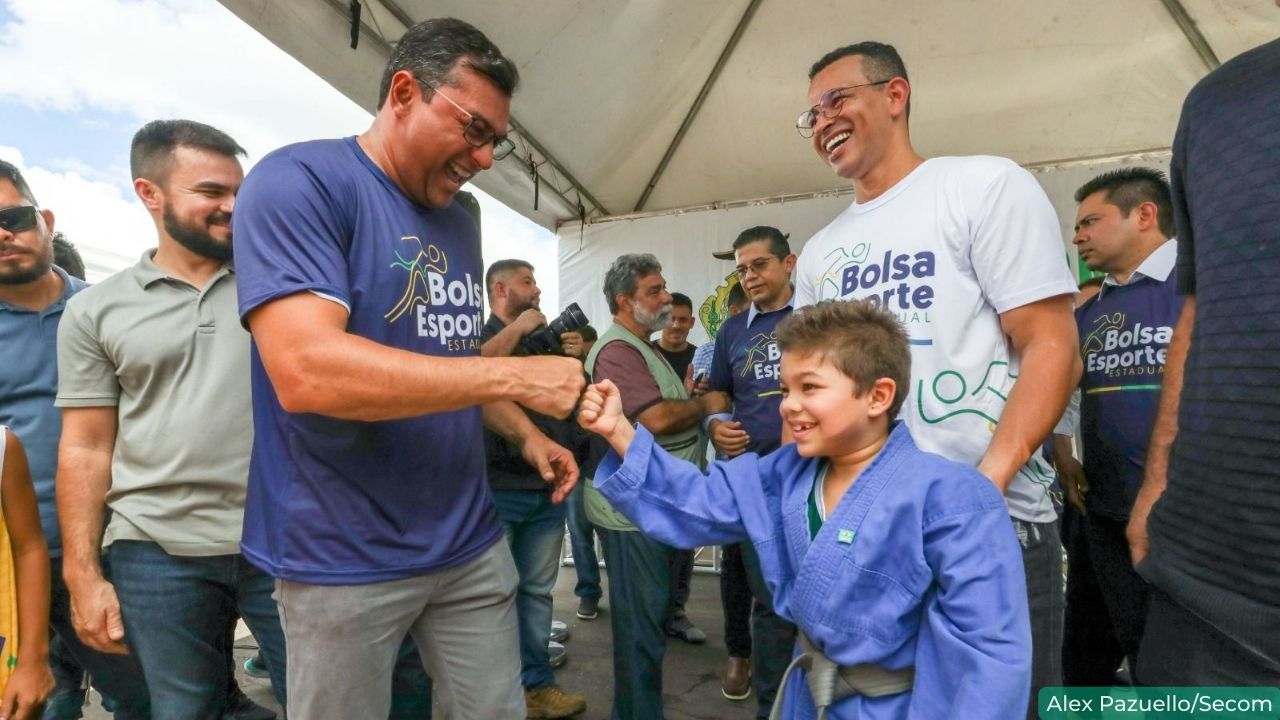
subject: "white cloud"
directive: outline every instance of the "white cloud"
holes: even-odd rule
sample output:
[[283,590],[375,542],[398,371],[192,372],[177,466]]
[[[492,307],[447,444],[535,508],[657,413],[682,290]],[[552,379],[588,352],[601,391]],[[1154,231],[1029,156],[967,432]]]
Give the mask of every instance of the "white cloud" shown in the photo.
[[276,147],[305,138],[334,137],[358,133],[368,124],[369,115],[291,57],[271,44],[217,3],[206,0],[57,0],[8,0],[9,11],[18,19],[4,31],[0,50],[6,58],[6,72],[0,74],[0,93],[36,109],[50,109],[90,116],[94,110],[133,115],[140,123],[165,116],[198,119],[227,131],[249,150],[251,162]]
[[[0,31],[0,54],[7,59],[0,75],[0,95],[29,107],[74,114],[80,123],[93,126],[103,113],[124,114],[141,124],[155,118],[180,117],[198,120],[226,130],[249,151],[248,166],[276,147],[298,141],[356,134],[368,127],[370,115],[215,2],[200,0],[1,0],[16,19]],[[143,249],[155,245],[154,227],[139,203],[128,192],[128,168],[88,166],[68,148],[71,155],[25,170],[42,203],[58,214],[58,226],[87,254],[102,258],[117,269],[133,262]],[[482,204],[486,261],[518,256],[535,264],[549,312],[558,291],[556,238],[473,187]]]

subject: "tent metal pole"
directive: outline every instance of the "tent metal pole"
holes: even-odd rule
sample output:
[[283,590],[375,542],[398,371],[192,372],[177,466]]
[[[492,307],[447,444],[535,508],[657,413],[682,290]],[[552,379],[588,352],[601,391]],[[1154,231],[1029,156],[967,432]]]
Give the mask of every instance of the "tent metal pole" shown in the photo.
[[1207,40],[1198,27],[1196,23],[1180,0],[1160,0],[1209,71],[1213,71],[1220,66],[1221,62]]
[[[513,115],[509,119],[511,125],[536,152],[573,186],[574,190],[591,203],[593,207],[607,216],[610,211],[604,206],[546,149]],[[394,46],[393,41],[383,37],[362,20],[361,25],[361,35],[372,40],[389,58]],[[414,24],[412,18],[399,7],[394,0],[378,0],[379,5],[403,25],[406,30]],[[575,206],[553,182],[546,183],[566,205]],[[347,10],[340,0],[327,0],[328,4],[345,16]]]
[[509,119],[511,125],[534,150],[561,175],[570,182],[575,190],[598,210],[605,215],[609,214],[608,209],[600,203],[592,193],[581,184],[530,132],[512,115]]
[[733,51],[750,23],[752,17],[762,0],[751,0],[708,76],[695,100],[636,204],[633,212],[641,212],[643,208],[700,110]]
[[395,0],[377,0],[381,5],[407,29],[414,24],[411,17],[399,7]]

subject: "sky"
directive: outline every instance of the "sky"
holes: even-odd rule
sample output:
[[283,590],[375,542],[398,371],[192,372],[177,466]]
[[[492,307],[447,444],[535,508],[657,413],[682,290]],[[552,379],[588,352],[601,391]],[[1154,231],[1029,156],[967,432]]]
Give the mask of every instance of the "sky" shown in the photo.
[[[129,143],[135,131],[150,119],[183,118],[201,121],[226,131],[247,149],[246,170],[270,150],[297,141],[354,135],[368,127],[371,116],[213,0],[0,0],[0,158],[19,165],[41,206],[54,212],[57,226],[82,251],[94,282],[137,261],[143,251],[155,245],[156,229],[133,192],[128,166]],[[467,187],[481,200],[485,263],[514,256],[533,263],[546,310],[553,313],[558,293],[556,237],[475,188]]]

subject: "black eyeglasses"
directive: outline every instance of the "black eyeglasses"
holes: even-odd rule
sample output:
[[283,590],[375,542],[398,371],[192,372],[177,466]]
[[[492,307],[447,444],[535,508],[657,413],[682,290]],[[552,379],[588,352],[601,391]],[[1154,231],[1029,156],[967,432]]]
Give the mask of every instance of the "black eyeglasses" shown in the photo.
[[443,98],[467,116],[468,120],[463,130],[464,139],[473,147],[480,148],[492,143],[494,161],[499,161],[510,155],[516,148],[513,142],[505,135],[497,135],[487,121],[465,109],[455,101],[440,91],[439,87],[420,83],[424,87],[428,88]]
[[38,212],[35,206],[28,205],[8,208],[0,211],[0,229],[13,233],[27,231],[36,225]]
[[859,88],[887,84],[891,79],[829,89],[821,95],[819,103],[801,113],[796,120],[796,129],[803,138],[812,138],[820,112],[823,117],[832,118],[840,111],[843,101],[850,91]]
[[735,268],[736,275],[741,279],[745,278],[750,273],[754,273],[759,276],[774,260],[781,260],[773,255],[765,257],[759,258],[747,265],[740,265]]

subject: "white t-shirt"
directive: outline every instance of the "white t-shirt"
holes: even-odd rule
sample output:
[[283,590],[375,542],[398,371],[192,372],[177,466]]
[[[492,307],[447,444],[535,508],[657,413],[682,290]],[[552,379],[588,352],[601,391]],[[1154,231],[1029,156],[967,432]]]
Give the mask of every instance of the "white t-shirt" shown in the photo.
[[[957,461],[976,463],[984,456],[1018,371],[1018,360],[998,321],[1001,313],[1039,300],[1075,291],[1053,206],[1032,175],[1008,159],[988,156],[934,158],[926,161],[893,187],[869,203],[854,203],[806,243],[798,261],[795,303],[797,308],[823,300],[875,298],[895,312],[907,331],[912,347],[912,383],[901,413],[919,447]],[[1012,516],[1032,522],[1048,522],[1057,517],[1047,491],[1055,473],[1037,451],[1011,482],[1005,497]]]

